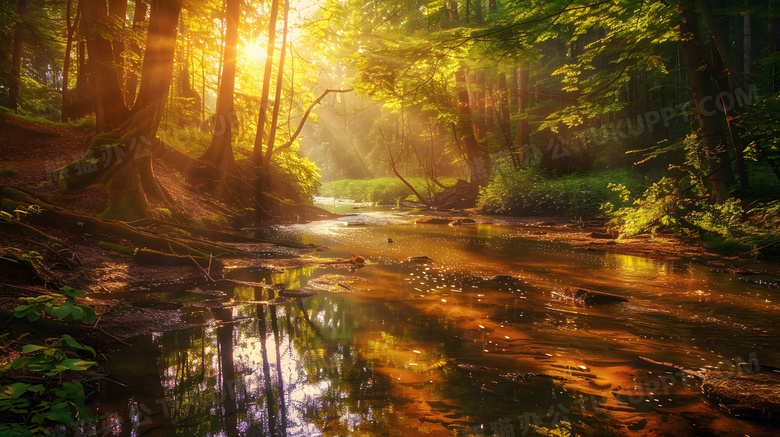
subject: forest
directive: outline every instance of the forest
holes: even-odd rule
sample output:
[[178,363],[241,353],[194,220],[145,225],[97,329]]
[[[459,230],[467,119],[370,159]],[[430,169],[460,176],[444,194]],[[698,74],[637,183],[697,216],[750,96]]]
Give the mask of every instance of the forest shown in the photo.
[[777,0],[368,0],[0,0],[0,171],[0,435],[317,435],[328,436],[495,435],[772,435],[780,427],[778,297],[780,282],[780,14]]

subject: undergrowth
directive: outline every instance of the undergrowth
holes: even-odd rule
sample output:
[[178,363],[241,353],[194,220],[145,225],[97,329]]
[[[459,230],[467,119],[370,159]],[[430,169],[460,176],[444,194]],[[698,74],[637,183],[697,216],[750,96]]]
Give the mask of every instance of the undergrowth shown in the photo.
[[620,181],[621,185],[632,191],[642,189],[641,176],[626,170],[611,170],[554,177],[543,174],[540,170],[534,169],[516,171],[500,168],[492,177],[489,185],[480,191],[479,204],[484,212],[490,213],[514,215],[562,215],[578,217],[595,215],[599,213],[601,204],[606,201],[618,205],[626,203],[618,192],[613,190],[610,185],[616,181]]
[[[366,202],[395,203],[399,201],[417,201],[417,199],[403,182],[397,178],[390,177],[362,180],[356,180],[348,179],[330,182],[323,182],[318,195],[325,197],[354,200]],[[438,186],[429,187],[424,178],[411,178],[407,179],[423,196],[429,194],[429,188],[436,193],[443,189]],[[440,183],[446,186],[454,185],[457,180],[453,178],[439,179]]]

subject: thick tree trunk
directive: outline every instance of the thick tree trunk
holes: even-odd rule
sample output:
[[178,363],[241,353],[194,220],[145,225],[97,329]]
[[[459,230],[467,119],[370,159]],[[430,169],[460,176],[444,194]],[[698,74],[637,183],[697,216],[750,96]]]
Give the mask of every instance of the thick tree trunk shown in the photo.
[[105,36],[105,24],[108,18],[108,11],[104,0],[83,0],[83,17],[86,30],[87,49],[89,56],[88,65],[90,69],[96,95],[96,120],[98,132],[109,132],[119,127],[121,123],[127,119],[128,113],[121,91],[121,86],[114,66],[114,54],[112,44]]
[[715,113],[703,107],[703,98],[713,95],[712,79],[701,51],[699,43],[700,39],[697,17],[691,1],[683,0],[681,7],[683,18],[680,27],[689,79],[693,93],[703,148],[704,153],[709,164],[710,194],[711,198],[719,202],[726,200],[729,195],[729,188],[733,179],[730,163],[727,155],[722,149],[720,142],[722,134],[718,120]]
[[279,4],[278,0],[271,0],[271,7],[268,32],[269,32],[268,39],[266,58],[263,80],[263,86],[261,94],[261,100],[255,139],[252,158],[253,163],[257,165],[262,163],[263,157],[262,145],[265,132],[265,126],[267,119],[267,109],[269,104],[268,99],[270,91],[270,84],[273,62],[273,57],[275,40],[276,26],[278,15],[278,8]]
[[472,187],[476,193],[476,188],[485,184],[488,178],[488,173],[485,167],[485,163],[482,159],[478,142],[474,134],[471,109],[466,81],[466,70],[462,69],[455,72],[458,101],[458,105],[456,131],[456,140],[464,142],[466,163]]
[[[154,148],[160,144],[156,137],[172,79],[174,53],[178,19],[181,8],[181,0],[150,0],[151,14],[139,94],[132,111],[124,111],[124,119],[111,121],[115,126],[112,131],[94,138],[89,152],[79,160],[65,167],[60,173],[60,188],[65,191],[105,181],[105,188],[109,198],[109,208],[100,216],[128,220],[154,216],[146,195],[150,194],[171,207],[173,202],[153,175],[151,157]],[[110,67],[111,54],[110,45],[93,31],[90,54],[93,63],[98,59],[109,59],[109,64],[97,66],[100,78],[99,91],[103,101],[109,94],[117,97],[114,105],[103,109],[125,108],[122,102],[123,97],[114,69]],[[94,20],[89,28],[99,30],[97,18],[107,16],[105,5],[99,0],[87,0],[85,4],[84,17]],[[105,147],[110,144],[117,144],[111,147]]]
[[24,20],[27,13],[27,0],[18,0],[17,7],[18,18],[15,24],[13,46],[12,51],[11,72],[8,95],[6,106],[14,110],[18,109],[18,104],[21,82],[21,71],[24,43],[25,25]]
[[217,100],[215,123],[224,123],[218,132],[216,128],[210,146],[200,159],[210,162],[220,170],[220,186],[224,183],[226,174],[235,172],[235,161],[232,146],[232,137],[236,67],[237,56],[238,28],[240,17],[240,0],[226,0],[226,19],[227,19],[222,79]]
[[[131,41],[129,49],[133,52],[134,56],[128,64],[124,87],[124,98],[125,104],[129,107],[133,106],[136,98],[141,66],[141,61],[143,54],[140,46],[134,42]],[[133,32],[136,33],[140,32],[146,19],[148,9],[148,5],[142,0],[135,0],[135,7],[133,15]]]
[[124,89],[126,84],[125,77],[125,65],[123,57],[123,53],[125,49],[125,45],[122,36],[127,15],[128,4],[128,0],[108,0],[108,10],[111,20],[112,26],[117,26],[112,28],[113,34],[112,43],[114,67],[116,71],[117,79],[120,85],[120,89],[124,94]]
[[279,112],[281,105],[281,97],[282,85],[284,81],[284,67],[286,52],[286,47],[288,26],[289,6],[289,0],[285,0],[283,16],[283,26],[282,45],[280,51],[280,57],[277,76],[275,93],[273,114],[270,128],[269,139],[266,152],[262,164],[263,172],[268,174],[271,160],[274,149],[275,137],[276,137]]

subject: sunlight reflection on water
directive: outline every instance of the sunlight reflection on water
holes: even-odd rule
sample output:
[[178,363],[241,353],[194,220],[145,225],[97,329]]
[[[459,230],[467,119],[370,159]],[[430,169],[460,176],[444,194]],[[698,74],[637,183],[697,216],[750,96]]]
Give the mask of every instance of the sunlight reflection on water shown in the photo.
[[[330,246],[318,255],[324,258],[363,255],[371,264],[352,273],[335,267],[293,269],[280,273],[263,272],[245,273],[239,279],[281,284],[290,289],[317,289],[320,295],[273,306],[240,303],[273,299],[267,289],[250,287],[221,288],[239,304],[231,309],[192,307],[219,324],[136,339],[131,347],[118,351],[112,371],[128,388],[107,387],[100,399],[100,412],[123,410],[129,398],[150,407],[151,435],[450,435],[509,416],[520,434],[518,417],[529,411],[542,417],[552,407],[562,406],[577,416],[579,396],[607,396],[614,403],[614,394],[640,389],[643,382],[659,376],[659,370],[638,359],[642,356],[692,369],[756,352],[763,365],[780,365],[777,299],[772,290],[746,284],[700,266],[571,249],[564,244],[529,240],[516,227],[485,224],[451,226],[414,224],[414,216],[360,210],[362,214],[309,224],[274,228],[271,237]],[[646,432],[662,435],[689,435],[709,425],[708,432],[724,435],[762,435],[765,427],[724,417],[704,404],[696,391],[678,386],[662,400],[641,398],[639,403],[615,405],[605,412],[578,414],[581,430],[596,435],[623,435],[622,423],[647,419]],[[551,292],[565,286],[590,288],[627,297],[629,303],[588,308],[557,297]],[[411,263],[409,257],[430,256],[432,263]]]

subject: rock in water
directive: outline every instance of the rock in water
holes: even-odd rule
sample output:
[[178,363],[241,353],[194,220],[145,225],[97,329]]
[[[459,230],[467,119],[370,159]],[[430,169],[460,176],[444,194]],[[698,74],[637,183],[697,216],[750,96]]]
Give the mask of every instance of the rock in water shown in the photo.
[[740,373],[717,371],[707,371],[702,382],[702,390],[706,399],[712,404],[729,415],[736,417],[780,426],[780,373],[776,372],[763,371],[747,373]]
[[562,298],[586,305],[594,305],[609,304],[627,302],[628,300],[624,297],[613,294],[579,288],[572,287],[554,291],[553,294]]
[[415,257],[411,257],[407,259],[406,263],[413,264],[426,264],[434,262],[432,261],[434,260],[427,256],[419,256]]
[[455,220],[449,218],[435,217],[425,217],[417,220],[415,223],[420,224],[441,224],[445,225],[449,224]]
[[392,243],[395,241],[391,238],[388,238],[387,241],[388,243]]
[[466,224],[473,224],[477,223],[472,219],[468,218],[460,218],[455,220],[448,225],[453,226],[458,226]]

